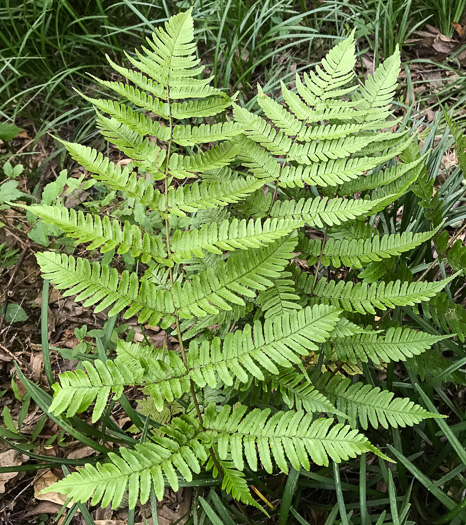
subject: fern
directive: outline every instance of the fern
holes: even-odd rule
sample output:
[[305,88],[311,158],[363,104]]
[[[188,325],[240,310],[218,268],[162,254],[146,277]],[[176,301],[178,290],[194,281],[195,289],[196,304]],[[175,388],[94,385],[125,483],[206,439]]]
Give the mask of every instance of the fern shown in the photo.
[[[407,398],[396,397],[392,391],[367,384],[362,372],[394,362],[413,362],[429,349],[440,354],[443,340],[454,332],[464,341],[464,310],[441,293],[460,273],[435,282],[411,282],[408,263],[394,281],[389,276],[402,265],[399,256],[418,249],[441,230],[441,219],[432,231],[405,231],[405,220],[397,221],[391,234],[390,205],[394,217],[412,189],[420,194],[426,175],[424,160],[408,131],[393,133],[392,107],[400,61],[398,49],[359,88],[354,81],[355,49],[354,32],[328,53],[319,67],[295,78],[296,91],[281,83],[282,102],[258,88],[258,107],[248,110],[210,83],[197,59],[191,10],[168,19],[123,65],[108,61],[121,80],[96,80],[117,99],[83,97],[96,108],[99,133],[119,150],[127,167],[121,168],[97,149],[62,141],[70,156],[117,197],[103,216],[69,208],[68,204],[34,205],[24,208],[83,246],[78,255],[48,251],[37,255],[43,276],[65,295],[98,312],[166,330],[167,349],[131,342],[113,341],[106,349],[98,339],[98,357],[83,358],[82,366],[59,375],[50,409],[56,423],[91,409],[93,423],[102,417],[111,397],[127,410],[126,388],[142,392],[152,409],[168,413],[168,422],[156,430],[148,416],[140,443],[134,444],[134,434],[96,465],[88,464],[45,490],[62,492],[75,501],[117,507],[127,497],[130,509],[148,500],[152,487],[160,500],[166,485],[177,491],[182,479],[189,482],[203,470],[222,477],[221,490],[247,505],[260,507],[249,491],[247,470],[260,476],[345,461],[365,452],[389,459],[356,429],[405,427],[434,416]],[[443,332],[435,335],[405,326],[405,314],[416,315],[410,307],[416,307]],[[463,249],[455,245],[450,251],[451,266],[463,269]],[[322,276],[322,265],[345,268]],[[331,415],[350,424],[339,424],[318,414]],[[169,408],[175,403],[182,415],[176,418]],[[117,209],[125,199],[132,199],[129,207]],[[383,320],[374,318],[379,310],[385,311]]]
[[307,239],[300,242],[299,247],[307,256],[311,256],[308,262],[311,266],[319,259],[324,266],[332,265],[337,268],[342,265],[360,268],[373,261],[377,261],[397,255],[410,250],[433,237],[438,229],[431,232],[419,233],[414,234],[405,232],[401,234],[377,236],[371,239],[349,240],[336,240],[332,238],[325,243],[321,241]]
[[381,426],[386,429],[391,427],[395,428],[415,425],[424,419],[439,417],[427,411],[407,398],[395,398],[392,392],[382,390],[378,387],[373,387],[359,383],[352,384],[350,379],[338,375],[331,377],[329,373],[325,373],[317,383],[317,389],[334,401],[339,410],[348,415],[350,425],[355,428],[358,424],[367,431],[369,425],[375,428]]
[[397,306],[413,305],[430,299],[442,290],[457,274],[438,282],[421,282],[411,283],[391,280],[388,284],[380,282],[369,285],[362,283],[354,285],[350,282],[340,281],[328,281],[324,277],[318,282],[314,290],[315,296],[350,312],[368,313],[376,314],[375,308],[383,310]]
[[418,355],[430,348],[434,344],[448,337],[449,336],[436,336],[426,333],[416,331],[409,328],[390,328],[383,335],[376,332],[365,332],[341,338],[337,338],[332,341],[332,349],[336,354],[339,360],[357,363],[358,361],[367,362],[369,359],[374,362],[380,362],[403,361],[413,356]]

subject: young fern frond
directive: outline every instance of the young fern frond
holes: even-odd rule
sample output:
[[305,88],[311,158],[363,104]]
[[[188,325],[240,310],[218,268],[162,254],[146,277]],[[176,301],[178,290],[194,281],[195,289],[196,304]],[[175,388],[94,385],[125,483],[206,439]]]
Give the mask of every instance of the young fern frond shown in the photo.
[[325,397],[312,383],[304,374],[297,373],[295,370],[284,370],[280,375],[272,377],[267,382],[261,383],[266,389],[272,389],[278,393],[283,401],[290,409],[301,410],[307,412],[336,414],[344,417],[344,413],[340,412],[330,400]]
[[117,399],[122,395],[124,387],[134,386],[147,389],[151,395],[157,410],[162,411],[166,402],[172,402],[190,390],[189,376],[181,359],[176,352],[170,351],[165,354],[166,360],[151,358],[139,359],[129,365],[122,359],[109,360],[105,363],[99,360],[94,363],[84,362],[87,375],[81,370],[74,372],[66,372],[60,375],[60,386],[55,385],[55,395],[50,410],[57,415],[66,412],[66,417],[71,417],[77,413],[86,410],[91,404],[95,403],[92,418],[93,422],[97,421],[101,416],[111,391]]

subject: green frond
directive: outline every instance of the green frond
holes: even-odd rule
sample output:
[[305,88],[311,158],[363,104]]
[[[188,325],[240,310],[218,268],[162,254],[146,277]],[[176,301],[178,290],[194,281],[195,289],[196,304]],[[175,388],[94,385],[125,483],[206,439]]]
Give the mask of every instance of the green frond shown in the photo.
[[124,319],[137,314],[140,322],[148,321],[151,326],[156,326],[164,315],[168,324],[173,318],[174,307],[172,295],[169,291],[160,290],[153,284],[145,280],[140,282],[137,274],[124,271],[120,276],[117,270],[106,265],[95,262],[91,264],[87,259],[77,258],[53,252],[44,252],[37,254],[37,259],[44,277],[52,282],[57,289],[65,289],[64,296],[76,295],[75,301],[82,301],[85,307],[93,306],[96,313],[112,307],[108,316],[115,315],[125,309]]
[[173,130],[173,140],[178,144],[184,146],[193,146],[198,144],[214,142],[230,139],[239,135],[244,132],[244,128],[239,124],[235,122],[222,122],[224,123],[208,124],[202,124],[197,126],[191,125],[176,125]]
[[310,459],[314,464],[327,466],[330,458],[337,463],[370,451],[388,460],[380,451],[370,444],[366,437],[350,427],[339,424],[333,426],[333,419],[318,419],[313,421],[312,415],[299,411],[278,412],[270,417],[270,409],[262,410],[256,409],[245,415],[248,407],[240,406],[233,409],[226,404],[217,414],[216,406],[209,406],[206,413],[205,426],[216,433],[215,439],[217,443],[219,458],[223,460],[230,456],[237,470],[244,470],[245,462],[255,472],[258,467],[258,459],[269,474],[273,472],[273,460],[281,471],[288,473],[290,465],[298,471],[301,467],[310,471]]
[[324,278],[319,280],[313,292],[316,297],[351,312],[367,313],[376,314],[375,308],[385,310],[399,306],[405,306],[427,301],[438,293],[451,281],[458,275],[456,274],[448,278],[437,282],[415,282],[411,283],[399,281],[379,282],[368,285],[364,283],[354,284],[350,281],[328,281]]
[[[387,184],[376,189],[371,192],[371,199],[381,199],[386,198],[389,204],[391,195],[392,201],[405,193],[417,180],[424,167],[425,166],[421,163],[413,168],[404,172],[401,176],[396,178]],[[380,211],[384,208],[377,208],[377,211]]]
[[78,368],[75,372],[65,372],[59,376],[60,385],[54,384],[54,397],[50,409],[54,414],[59,415],[66,411],[66,417],[71,417],[77,413],[82,412],[95,402],[92,418],[93,423],[101,417],[109,395],[112,391],[117,399],[122,395],[124,387],[133,386],[144,387],[150,392],[157,410],[163,410],[165,401],[171,402],[190,391],[190,384],[184,364],[176,352],[168,351],[164,354],[165,360],[158,360],[151,357],[139,358],[137,367],[129,365],[127,360],[118,358],[113,361],[109,360],[105,363],[97,359],[92,363],[88,361],[83,361],[87,374]]
[[[130,102],[143,109],[151,112],[155,115],[167,120],[170,118],[170,105],[149,94],[130,85],[115,81],[105,81],[93,76],[91,77],[101,85],[111,90]],[[127,72],[131,71],[124,68],[120,69]],[[151,91],[147,85],[144,89]],[[112,66],[116,69],[116,65]],[[106,109],[101,110],[106,111]]]
[[174,303],[181,318],[203,317],[209,314],[216,314],[221,310],[232,310],[230,303],[241,305],[245,304],[242,297],[255,298],[257,291],[261,291],[273,285],[273,279],[279,277],[282,270],[288,265],[290,260],[294,255],[293,251],[296,245],[296,235],[289,234],[261,248],[244,253],[236,252],[230,257],[226,263],[222,261],[215,269],[211,267],[193,277],[191,281],[187,281],[182,285],[176,282],[173,288]]
[[201,210],[223,206],[240,201],[263,186],[263,182],[252,177],[239,178],[239,177],[235,179],[219,182],[215,181],[195,182],[191,184],[169,189],[168,194],[168,207],[167,209],[165,196],[157,192],[155,197],[149,206],[153,209],[163,213],[171,213],[175,215],[181,216]]
[[241,147],[238,156],[242,161],[242,164],[252,172],[254,176],[258,178],[274,180],[278,178],[282,167],[280,163],[267,153],[267,151],[258,144],[244,135],[235,138],[235,140]]
[[[389,132],[383,133],[362,133],[351,135],[347,128],[345,133],[330,126],[327,134],[324,126],[313,131],[304,130],[302,137],[310,140],[302,145],[282,132],[274,128],[263,119],[249,112],[245,109],[234,106],[234,117],[245,129],[246,136],[258,143],[275,155],[286,155],[288,160],[294,160],[302,164],[310,165],[315,162],[325,162],[336,159],[346,158],[365,149],[373,143],[379,143],[393,137],[393,133]],[[334,133],[338,138],[332,138],[332,133]]]
[[338,239],[330,238],[326,242],[316,239],[301,238],[297,248],[309,257],[308,264],[313,265],[319,260],[325,266],[331,265],[337,268],[342,265],[360,268],[373,261],[379,261],[385,258],[398,255],[410,250],[432,238],[437,232],[439,228],[428,232],[417,233],[407,232],[399,234],[375,236],[370,239]]
[[404,361],[408,358],[418,355],[426,351],[433,345],[451,336],[448,335],[442,336],[436,336],[428,333],[416,331],[407,327],[391,327],[384,333],[372,332],[368,331],[346,337],[337,338],[332,341],[329,346],[329,351],[334,352],[340,361],[349,361],[356,364],[358,361],[367,362],[370,360],[376,363],[381,362]]
[[140,343],[133,343],[118,339],[116,348],[117,360],[119,361],[128,367],[135,367],[133,366],[141,367],[141,363],[145,363],[150,360],[166,360],[168,352],[166,348],[155,348],[151,345],[144,345]]
[[466,309],[460,304],[454,303],[447,297],[445,293],[440,293],[427,303],[422,303],[422,313],[426,320],[450,334],[457,336],[460,341],[464,343],[466,340]]
[[185,101],[186,102],[176,102],[171,105],[171,116],[175,119],[182,120],[180,119],[192,118],[209,117],[214,116],[224,111],[232,105],[232,100],[225,95],[210,97],[206,99]]
[[[198,386],[203,387],[207,384],[213,388],[217,386],[219,379],[231,387],[234,378],[246,384],[251,376],[264,381],[264,371],[270,374],[279,374],[279,367],[288,368],[301,362],[301,355],[317,350],[317,344],[325,341],[339,319],[339,310],[323,305],[317,305],[299,311],[286,313],[282,316],[266,320],[263,325],[260,321],[255,321],[253,326],[248,325],[243,329],[227,334],[223,340],[217,337],[211,341],[205,340],[200,343],[196,338],[189,344],[188,366],[192,373],[191,377]],[[204,363],[200,368],[196,363]]]
[[358,189],[353,190],[353,184],[355,188],[368,184],[370,189],[389,183],[405,173],[401,168],[398,172],[382,172],[366,177],[361,177],[364,173],[382,165],[402,153],[407,146],[404,142],[392,149],[385,155],[370,157],[352,157],[305,165],[294,166],[281,164],[256,143],[245,136],[241,136],[235,139],[241,146],[241,150],[238,155],[243,160],[243,164],[257,177],[278,180],[280,186],[291,187],[299,187],[303,188],[305,184],[323,187],[340,185],[337,192],[342,195],[350,195],[362,191]]
[[311,105],[315,105],[318,102],[339,97],[351,91],[351,88],[342,88],[354,78],[354,68],[356,60],[355,51],[354,30],[349,37],[332,48],[322,60],[321,66],[317,65],[315,71],[311,71],[309,75],[305,74],[306,92],[306,102]]
[[117,254],[123,254],[129,252],[134,257],[141,257],[142,262],[147,263],[153,259],[163,264],[167,256],[164,244],[160,238],[141,231],[139,227],[131,224],[127,221],[123,224],[106,216],[102,220],[99,216],[59,206],[34,205],[26,208],[39,217],[46,223],[59,227],[68,236],[75,239],[79,243],[89,243],[88,250],[100,249],[102,254],[118,247]]
[[244,127],[246,135],[255,142],[259,143],[271,152],[277,155],[286,155],[292,146],[293,142],[291,138],[287,136],[282,132],[275,129],[263,119],[245,109],[235,105],[234,112],[235,121]]
[[279,394],[284,403],[291,409],[300,410],[311,413],[323,413],[336,414],[344,417],[344,413],[340,412],[335,407],[310,381],[304,374],[298,373],[294,370],[285,370],[278,376],[273,377],[268,381],[262,383],[262,388],[267,391],[271,389]]
[[[253,506],[263,511],[262,507],[255,501],[251,495],[247,481],[246,481],[244,473],[236,469],[231,461],[224,460],[219,462],[222,472],[222,488],[227,494],[231,494],[234,499],[248,505]],[[217,478],[218,474],[217,469],[213,466],[213,477]],[[213,463],[210,460],[209,463]]]
[[376,144],[385,140],[393,135],[391,132],[382,133],[363,133],[342,138],[322,141],[312,141],[304,144],[300,144],[296,142],[293,143],[287,152],[289,160],[294,160],[302,164],[310,165],[316,162],[326,162],[330,160],[346,158],[359,152],[366,151],[368,145]]
[[[131,63],[144,74],[164,88],[165,99],[176,98],[171,94],[172,89],[193,85],[199,88],[200,96],[204,93],[202,88],[208,84],[209,80],[196,80],[190,77],[196,77],[202,72],[203,68],[198,66],[199,62],[195,55],[196,46],[194,42],[194,34],[191,10],[190,10],[171,17],[162,27],[156,28],[152,36],[145,39],[150,48],[142,47],[142,51],[136,50],[137,59],[127,56]],[[215,92],[212,87],[208,95]]]
[[293,310],[299,310],[303,307],[297,302],[301,299],[295,292],[293,280],[289,278],[292,274],[289,272],[282,272],[281,277],[273,281],[273,286],[259,294],[256,301],[264,314],[265,319],[282,315]]
[[194,155],[188,155],[184,156],[173,152],[170,157],[169,166],[170,173],[177,178],[182,178],[192,176],[192,173],[197,173],[221,168],[228,165],[237,154],[239,150],[239,145],[233,142],[225,141],[204,152],[201,152]]
[[[395,133],[380,133],[375,135],[378,135],[378,140],[373,141],[359,151],[353,154],[357,157],[366,156],[372,156],[385,153],[390,149],[400,145],[405,141],[409,135],[409,130]],[[405,145],[409,147],[409,143]]]
[[375,119],[379,120],[384,119],[388,116],[392,102],[394,98],[397,81],[400,69],[400,54],[398,46],[396,51],[382,63],[377,68],[373,75],[369,75],[361,89],[361,93],[353,98],[360,103],[357,108],[364,110],[380,109],[380,113],[378,117],[367,115],[364,120],[371,120]]
[[193,256],[200,257],[204,256],[203,250],[217,254],[237,249],[245,250],[262,247],[290,233],[303,225],[303,222],[290,219],[268,219],[264,221],[251,219],[249,221],[245,219],[240,220],[235,218],[222,221],[219,225],[215,222],[206,224],[199,229],[187,231],[176,230],[171,243],[172,259],[176,262],[180,262]]
[[394,398],[394,393],[369,385],[364,385],[360,382],[352,384],[351,379],[338,375],[331,377],[329,373],[324,373],[317,384],[317,388],[332,400],[340,411],[348,415],[350,426],[355,427],[359,424],[365,431],[371,426],[377,429],[380,425],[386,429],[410,426],[420,423],[423,419],[440,417],[427,411],[407,398]]
[[126,167],[122,169],[119,165],[113,164],[110,160],[95,149],[75,143],[71,143],[59,140],[78,163],[91,173],[95,179],[104,183],[112,190],[125,192],[130,197],[137,198],[144,205],[149,205],[152,209],[152,203],[160,193],[154,189],[153,184],[142,177],[137,177],[136,173]]
[[148,173],[156,180],[162,180],[166,177],[164,171],[160,169],[163,162],[166,156],[166,151],[152,142],[149,137],[144,138],[138,133],[132,130],[125,124],[113,118],[108,119],[98,114],[97,121],[97,125],[101,134],[110,142],[133,160],[133,164],[143,169]]
[[130,107],[112,100],[91,98],[81,94],[81,96],[91,103],[97,108],[103,112],[108,114],[119,122],[123,124],[130,130],[140,135],[148,135],[156,138],[162,141],[168,141],[170,137],[170,128],[160,122],[154,121],[148,116],[143,113],[134,110]]
[[193,479],[193,473],[199,473],[202,465],[206,462],[210,445],[210,437],[208,432],[202,431],[197,420],[186,415],[173,419],[169,426],[165,426],[159,429],[167,435],[163,437],[152,436],[152,441],[137,445],[132,449],[121,447],[118,454],[110,452],[106,463],[89,464],[47,488],[42,492],[58,492],[66,495],[76,502],[85,502],[90,500],[92,505],[100,504],[103,508],[109,505],[116,509],[124,497],[128,493],[128,505],[131,510],[136,506],[138,499],[143,504],[148,501],[152,485],[157,499],[162,500],[165,486],[169,486],[176,492],[179,487],[178,474],[188,481]]
[[[329,340],[332,341],[337,338],[345,338],[353,335],[363,333],[367,331],[364,328],[354,323],[343,317],[341,317],[338,321],[330,335]],[[372,333],[377,333],[380,331],[372,331]]]
[[[425,155],[423,157],[412,162],[399,164],[395,167],[388,169],[375,171],[367,176],[358,178],[347,182],[338,187],[337,191],[339,195],[343,196],[352,195],[384,186],[390,185],[402,177],[409,173],[417,172],[420,166],[425,159]],[[408,146],[404,142],[396,152],[390,149],[390,153],[395,153],[392,158],[395,158],[400,152]],[[361,161],[361,157],[353,160],[356,162]],[[374,157],[375,160],[380,157]]]
[[[335,122],[356,121],[369,115],[375,116],[380,115],[380,110],[376,108],[368,111],[358,110],[359,103],[355,102],[335,101],[326,100],[324,103],[317,103],[313,109],[306,104],[300,96],[287,88],[285,84],[281,81],[281,88],[283,97],[288,107],[299,120],[306,121],[307,124],[315,124],[324,121]],[[296,83],[300,88],[302,94],[307,95],[306,88],[296,74]]]
[[339,225],[347,221],[355,219],[362,215],[371,215],[374,208],[383,204],[387,200],[374,201],[359,199],[352,200],[339,198],[329,199],[325,197],[315,197],[307,199],[303,198],[298,201],[277,201],[273,206],[270,213],[271,217],[284,217],[297,219],[305,221],[308,225],[322,228],[326,225],[330,226]]

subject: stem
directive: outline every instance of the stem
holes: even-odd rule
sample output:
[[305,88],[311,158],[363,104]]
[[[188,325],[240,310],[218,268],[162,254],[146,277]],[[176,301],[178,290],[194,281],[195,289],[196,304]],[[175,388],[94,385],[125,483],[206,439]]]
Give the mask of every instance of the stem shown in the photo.
[[[167,90],[167,102],[169,106],[169,118],[170,136],[167,147],[167,153],[165,171],[164,191],[165,201],[165,210],[166,214],[165,221],[165,231],[167,254],[169,260],[172,254],[171,249],[170,227],[169,220],[168,191],[170,184],[170,179],[168,179],[168,169],[171,153],[173,137],[173,118],[171,112],[171,104],[169,88]],[[178,312],[176,308],[174,313],[177,337],[183,362],[188,372],[189,370],[187,356],[183,341]],[[205,431],[204,421],[195,390],[194,382],[190,378],[190,392],[195,409],[201,428]],[[223,478],[223,470],[212,446],[209,450],[212,460],[220,476]],[[175,303],[173,292],[174,282],[173,267],[169,267],[170,292]],[[243,509],[243,515],[248,519]]]

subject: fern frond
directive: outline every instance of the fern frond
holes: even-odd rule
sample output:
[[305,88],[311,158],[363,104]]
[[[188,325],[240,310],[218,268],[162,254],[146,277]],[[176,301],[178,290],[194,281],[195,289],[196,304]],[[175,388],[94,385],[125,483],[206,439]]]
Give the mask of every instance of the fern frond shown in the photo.
[[367,362],[370,360],[376,363],[381,362],[403,361],[415,355],[419,355],[427,350],[433,345],[449,337],[448,335],[442,336],[437,336],[423,332],[419,332],[407,327],[391,327],[383,334],[367,331],[347,337],[339,338],[332,341],[331,347],[340,361],[349,361],[356,364],[358,361]]
[[[317,103],[313,110],[306,104],[299,95],[288,89],[285,84],[281,81],[281,88],[283,97],[286,103],[295,116],[300,120],[305,121],[309,124],[313,124],[325,121],[334,122],[357,121],[358,118],[363,118],[369,114],[375,116],[380,115],[380,110],[376,108],[368,111],[363,110],[359,111],[357,102],[334,101],[327,100],[323,103]],[[297,74],[296,79],[296,84],[300,86],[301,92],[306,95],[305,87]]]
[[168,352],[166,348],[155,348],[151,345],[144,345],[140,343],[134,343],[128,342],[118,339],[116,350],[117,357],[116,359],[124,365],[131,368],[135,366],[141,369],[141,363],[145,363],[153,359],[156,360],[168,361],[167,356]]
[[[192,373],[191,377],[200,388],[208,385],[215,388],[220,378],[226,385],[232,386],[234,377],[246,384],[251,376],[264,381],[264,371],[271,374],[279,374],[279,367],[288,368],[294,364],[301,363],[301,355],[318,349],[317,343],[323,343],[338,322],[339,310],[323,305],[318,305],[295,312],[286,313],[282,316],[266,320],[264,324],[256,320],[252,328],[249,324],[243,329],[228,334],[224,339],[216,338],[211,341],[205,340],[201,343],[196,339],[189,344],[188,365]],[[204,363],[200,368],[196,363]]]
[[338,198],[332,199],[315,197],[307,199],[303,198],[298,201],[277,201],[273,206],[270,213],[271,217],[284,217],[297,219],[305,221],[308,225],[322,228],[326,225],[330,226],[339,225],[347,221],[355,219],[362,215],[371,215],[373,209],[383,204],[387,199],[376,201],[357,199],[353,200]]
[[164,243],[159,237],[142,232],[138,226],[132,225],[127,221],[123,225],[116,220],[112,220],[106,215],[102,220],[99,216],[59,206],[34,205],[26,208],[39,217],[46,223],[55,225],[64,231],[66,235],[75,239],[80,243],[89,243],[88,250],[99,248],[102,254],[118,247],[117,253],[122,254],[130,252],[133,257],[141,257],[142,262],[147,263],[152,259],[164,264],[167,256]]
[[153,208],[153,200],[158,200],[157,196],[161,196],[159,191],[154,189],[153,184],[141,177],[137,177],[136,173],[126,167],[123,169],[118,165],[111,163],[109,159],[96,150],[76,143],[71,143],[57,139],[61,142],[76,161],[87,170],[92,173],[94,178],[104,183],[113,190],[125,192],[130,197],[137,198],[143,205],[147,205],[156,210],[158,208]]
[[113,118],[109,119],[99,114],[97,120],[97,125],[101,133],[108,141],[112,143],[133,160],[133,164],[143,169],[148,173],[156,180],[162,180],[166,177],[164,171],[160,169],[163,162],[166,156],[166,150],[162,149],[154,144],[148,137],[144,138],[138,133],[133,131],[125,124]]
[[[295,160],[300,163],[309,165],[315,162],[326,162],[330,160],[344,158],[361,151],[374,142],[382,142],[393,136],[391,132],[383,133],[364,133],[336,138],[330,138],[332,128],[330,128],[328,140],[315,140],[310,131],[309,142],[301,144],[293,140],[284,133],[274,128],[263,119],[249,112],[245,109],[235,106],[234,111],[235,118],[245,129],[246,136],[263,146],[272,153],[276,155],[287,155],[288,160]],[[324,132],[313,131],[315,137]]]
[[318,465],[328,466],[329,458],[337,463],[370,451],[388,460],[380,451],[370,444],[366,437],[347,426],[339,424],[332,426],[333,419],[323,419],[313,420],[312,415],[299,411],[278,412],[270,417],[270,409],[262,410],[256,409],[245,415],[248,407],[240,406],[233,409],[226,405],[217,414],[215,406],[209,406],[206,413],[205,426],[216,433],[219,458],[223,460],[230,456],[237,470],[244,470],[245,459],[251,470],[256,471],[258,467],[258,458],[268,474],[273,472],[273,459],[282,472],[289,473],[289,464],[298,471],[301,467],[310,470],[310,460]]
[[272,377],[269,381],[262,383],[262,387],[267,390],[272,389],[278,393],[283,401],[290,409],[301,410],[307,412],[337,414],[344,417],[344,414],[335,408],[334,404],[319,391],[315,387],[305,375],[298,373],[294,370],[285,370],[280,375]]
[[395,93],[400,67],[400,54],[398,46],[396,51],[382,63],[379,65],[373,75],[369,75],[361,89],[361,92],[354,97],[355,101],[360,102],[358,108],[364,110],[371,110],[375,108],[379,108],[380,112],[378,116],[367,115],[364,120],[371,120],[375,119],[379,120],[384,119],[388,116]]
[[294,282],[291,278],[291,273],[287,272],[282,272],[281,277],[273,281],[273,286],[259,294],[256,301],[264,313],[265,319],[272,317],[281,316],[287,312],[290,312],[294,310],[299,310],[303,307],[296,302],[301,298],[295,293]]
[[195,182],[189,185],[181,186],[176,189],[170,188],[168,192],[168,206],[164,195],[153,192],[154,198],[149,205],[153,209],[163,213],[171,213],[175,215],[182,216],[200,210],[219,207],[238,202],[257,190],[263,187],[263,181],[257,180],[253,177],[247,177],[219,182],[215,181]]
[[[262,507],[255,501],[251,495],[247,481],[246,481],[244,473],[236,469],[231,461],[224,460],[219,462],[222,472],[222,488],[227,494],[231,494],[234,499],[248,505],[253,506],[263,511]],[[217,469],[213,466],[213,477],[217,478],[218,474]]]
[[123,317],[128,318],[137,314],[140,322],[148,321],[151,326],[157,325],[163,316],[167,316],[167,323],[172,321],[174,309],[172,294],[168,291],[157,289],[155,285],[145,280],[140,282],[137,274],[124,271],[120,277],[116,269],[96,262],[91,264],[87,259],[77,258],[53,252],[45,252],[36,255],[44,277],[50,280],[57,289],[65,289],[64,296],[76,295],[75,301],[83,301],[84,306],[93,306],[96,313],[112,306],[109,315],[115,315],[128,307]]
[[228,219],[219,224],[215,222],[205,225],[200,228],[184,232],[176,230],[171,244],[172,258],[175,262],[180,262],[185,259],[190,259],[193,255],[197,257],[203,257],[203,250],[216,254],[237,249],[245,250],[262,247],[288,234],[303,225],[302,221],[298,221],[291,219],[268,219],[264,221],[258,220],[235,219],[229,220]]
[[97,99],[89,97],[80,93],[80,95],[101,111],[108,114],[119,122],[124,124],[132,131],[140,135],[147,135],[155,137],[162,141],[168,141],[170,137],[170,128],[160,122],[154,121],[148,116],[143,113],[134,110],[130,107],[112,100],[102,99]]
[[466,340],[466,309],[460,304],[454,303],[447,297],[445,293],[440,293],[430,301],[421,305],[423,316],[427,320],[448,333],[457,336],[460,341],[464,343]]
[[[130,85],[115,81],[106,81],[98,78],[91,75],[94,80],[103,86],[107,88],[141,108],[151,112],[155,115],[167,120],[170,118],[170,107],[168,103],[164,102],[153,96]],[[112,67],[117,70],[118,70],[116,65],[112,63]],[[153,91],[146,86],[144,90]],[[129,71],[124,68],[120,69],[129,72]],[[102,108],[103,111],[107,112],[107,110]]]
[[209,432],[202,431],[198,422],[187,414],[173,419],[169,426],[164,426],[159,429],[167,435],[163,437],[152,436],[152,441],[137,445],[132,449],[121,447],[118,454],[110,452],[106,463],[89,464],[47,488],[43,492],[55,491],[66,495],[76,502],[85,502],[90,499],[93,506],[99,503],[103,507],[110,506],[117,509],[128,490],[128,505],[130,509],[134,508],[138,500],[143,504],[148,500],[152,485],[157,499],[162,499],[166,483],[175,491],[179,489],[178,473],[188,481],[192,481],[193,473],[199,473],[202,465],[207,461],[210,439]]
[[197,173],[205,171],[218,169],[228,165],[239,151],[239,146],[233,142],[225,141],[215,146],[207,151],[198,153],[194,155],[188,155],[184,156],[176,153],[171,153],[169,164],[169,169],[172,175],[178,178],[183,178],[187,176],[193,176],[189,173]]
[[341,89],[353,79],[354,75],[354,68],[356,59],[355,54],[354,30],[350,36],[332,48],[322,60],[321,66],[317,65],[314,71],[310,71],[309,76],[305,74],[306,90],[306,102],[311,105],[315,105],[318,102],[333,98],[340,97],[352,89]]
[[203,317],[209,314],[216,314],[221,310],[231,310],[231,304],[244,305],[243,297],[254,298],[257,292],[265,289],[273,285],[272,279],[279,277],[281,272],[293,256],[293,250],[296,244],[296,236],[289,234],[264,247],[253,251],[242,253],[234,253],[226,263],[220,262],[216,269],[210,268],[193,277],[191,281],[185,282],[183,286],[176,282],[173,288],[173,296],[178,313],[181,318]]
[[377,175],[358,178],[368,171],[382,165],[402,153],[407,146],[404,142],[392,149],[385,155],[373,157],[359,157],[330,160],[325,162],[294,166],[281,164],[256,143],[245,136],[241,136],[234,139],[242,146],[238,156],[243,160],[243,164],[250,169],[254,176],[273,180],[277,179],[280,185],[286,187],[302,187],[306,184],[323,187],[340,185],[337,191],[342,195],[350,195],[362,190],[352,191],[352,185],[364,184],[365,180],[370,189],[389,183],[402,175],[405,171],[394,172],[390,171],[391,179],[385,171]]
[[354,284],[350,281],[328,281],[324,278],[320,279],[313,292],[316,297],[323,299],[345,310],[352,312],[356,311],[362,314],[368,313],[376,314],[375,308],[385,310],[399,306],[405,306],[427,301],[438,293],[458,275],[456,274],[448,278],[437,282],[417,282],[409,283],[400,281],[380,282],[369,285],[362,283]]
[[[405,175],[418,170],[421,164],[425,160],[425,156],[410,163],[399,164],[395,167],[385,170],[376,171],[364,177],[346,182],[337,188],[337,193],[342,196],[352,195],[384,186],[390,185]],[[410,144],[403,143],[397,150],[396,154],[391,158],[393,158],[404,150]],[[353,159],[356,161],[360,161],[362,159]],[[374,157],[375,160],[380,157]]]
[[371,239],[366,239],[354,240],[356,239],[343,240],[331,238],[324,243],[322,240],[302,238],[298,247],[306,256],[311,256],[308,260],[308,265],[313,265],[319,260],[325,266],[331,265],[337,268],[342,265],[356,268],[360,268],[373,261],[377,261],[397,255],[410,250],[432,238],[440,228],[427,232],[418,233],[406,232],[399,234],[375,236]]
[[95,402],[92,418],[93,423],[101,417],[110,392],[114,392],[116,399],[122,395],[124,387],[131,386],[145,387],[150,392],[157,410],[161,411],[164,407],[164,401],[171,402],[190,390],[190,384],[184,364],[178,354],[172,351],[164,353],[165,361],[147,357],[143,360],[139,357],[138,366],[128,366],[126,360],[118,359],[104,363],[98,359],[93,362],[83,361],[87,374],[78,369],[74,372],[66,372],[59,375],[60,385],[54,384],[54,397],[50,409],[56,416],[66,411],[66,417],[70,417],[87,409],[91,404]]
[[427,418],[436,418],[441,417],[427,411],[407,398],[394,398],[394,393],[382,390],[378,387],[373,387],[359,382],[352,385],[351,379],[338,375],[331,377],[329,373],[324,373],[317,384],[317,388],[334,402],[337,408],[348,416],[350,426],[355,427],[359,424],[366,431],[369,425],[377,429],[381,425],[384,429],[412,426]]
[[244,132],[244,128],[236,122],[223,122],[225,123],[209,124],[202,124],[198,126],[190,125],[176,125],[173,130],[173,140],[178,144],[184,146],[193,146],[199,144],[213,142],[230,139],[239,135]]
[[195,118],[215,116],[228,108],[232,105],[232,100],[225,95],[198,100],[191,100],[183,102],[176,102],[171,105],[171,114],[173,118],[179,120],[189,118]]

